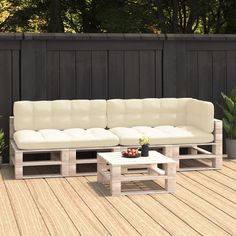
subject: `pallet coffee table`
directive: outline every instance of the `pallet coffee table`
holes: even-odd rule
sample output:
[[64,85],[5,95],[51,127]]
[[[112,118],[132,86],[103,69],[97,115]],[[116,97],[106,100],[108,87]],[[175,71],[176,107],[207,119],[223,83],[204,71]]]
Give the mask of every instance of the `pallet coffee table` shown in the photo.
[[[174,192],[176,185],[176,162],[160,153],[155,151],[149,151],[149,157],[128,158],[122,157],[121,152],[106,152],[97,154],[97,179],[98,183],[103,184],[110,184],[110,190],[112,195],[144,194],[148,194],[160,192],[164,193]],[[159,179],[165,180],[165,188],[160,190],[156,190],[154,189],[150,190],[128,191],[121,191],[121,182],[153,180],[152,181]],[[144,172],[138,171],[138,169],[142,168],[142,170],[146,170],[146,174],[140,174]],[[158,164],[162,164],[162,169],[157,166]]]

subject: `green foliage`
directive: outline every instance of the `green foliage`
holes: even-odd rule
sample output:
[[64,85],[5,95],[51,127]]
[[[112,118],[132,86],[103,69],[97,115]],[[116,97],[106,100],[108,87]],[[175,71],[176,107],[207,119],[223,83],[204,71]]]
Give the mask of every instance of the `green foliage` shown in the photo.
[[236,1],[234,0],[154,0],[82,0],[40,0],[36,1],[32,0],[0,0],[0,31],[5,32],[80,32],[88,33],[90,32],[127,33],[189,33],[236,33]]
[[141,146],[144,145],[149,145],[149,141],[150,141],[148,136],[143,136],[143,137],[139,139],[139,143]]
[[0,154],[1,156],[3,152],[6,147],[5,142],[4,132],[3,132],[1,128],[0,133]]
[[235,88],[233,89],[232,89],[229,96],[225,95],[222,91],[221,94],[222,98],[224,99],[224,103],[223,105],[219,105],[223,112],[224,117],[223,120],[223,127],[227,134],[230,139],[236,139],[236,88]]

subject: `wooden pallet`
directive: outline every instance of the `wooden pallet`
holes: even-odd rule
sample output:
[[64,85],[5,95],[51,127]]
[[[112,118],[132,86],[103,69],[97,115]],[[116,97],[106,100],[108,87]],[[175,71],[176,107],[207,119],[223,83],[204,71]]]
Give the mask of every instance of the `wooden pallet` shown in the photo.
[[[70,176],[74,176],[97,175],[96,171],[92,172],[84,171],[77,171],[77,167],[89,164],[96,164],[97,160],[96,157],[92,158],[78,159],[76,154],[78,151],[83,152],[89,152],[94,151],[98,152],[107,151],[122,151],[128,148],[124,146],[108,147],[90,148],[68,149],[58,149],[36,150],[22,150],[18,149],[13,139],[14,128],[13,119],[11,116],[10,121],[10,163],[15,166],[15,179],[34,178],[59,177]],[[215,138],[213,143],[209,143],[170,145],[160,145],[150,146],[151,149],[157,150],[168,157],[173,159],[177,162],[176,171],[184,171],[201,170],[220,169],[222,166],[222,121],[214,119],[214,130],[213,134]],[[31,167],[39,167],[42,166],[60,166],[58,173],[41,173],[36,170],[36,174],[29,175],[24,173],[26,168]],[[181,161],[191,159],[198,160],[200,161],[206,159],[210,160],[211,165],[199,166],[188,166],[181,167]],[[31,154],[47,153],[51,155],[48,160],[24,161],[24,155]],[[181,149],[187,150],[187,154],[182,154]],[[209,148],[205,148],[206,145]]]
[[[69,149],[64,149],[42,150],[20,150],[16,147],[15,143],[12,139],[10,142],[11,155],[10,153],[10,161],[15,167],[15,178],[18,179],[34,178],[59,177],[64,177],[69,176],[69,153],[70,155]],[[49,160],[41,160],[43,159],[35,160],[31,161],[25,160],[25,155],[30,154],[40,154],[42,153],[46,153],[50,154],[50,156]],[[36,168],[38,167],[42,167],[45,166],[59,166],[59,172],[57,173],[40,173],[42,172]],[[25,173],[25,169],[28,167],[34,167],[34,172],[33,174],[29,174]]]
[[[133,159],[121,158],[120,152],[106,153],[98,153],[97,160],[98,158],[98,168],[97,179],[98,183],[103,184],[110,184],[110,193],[117,196],[121,195],[138,194],[166,193],[175,192],[176,180],[176,162],[169,158],[167,158],[159,153],[152,151],[149,157],[143,157],[137,160]],[[147,189],[133,191],[130,189],[128,189],[121,191],[121,183],[127,182],[146,181],[153,181],[155,180],[161,180],[165,182],[165,187],[161,189],[152,188],[148,190]],[[128,166],[132,169],[136,169],[136,166],[140,166],[146,168],[147,172],[146,175],[141,175],[137,171],[138,175],[134,175],[134,172],[128,171],[123,175],[123,168]],[[156,168],[158,163],[162,163],[163,169]]]

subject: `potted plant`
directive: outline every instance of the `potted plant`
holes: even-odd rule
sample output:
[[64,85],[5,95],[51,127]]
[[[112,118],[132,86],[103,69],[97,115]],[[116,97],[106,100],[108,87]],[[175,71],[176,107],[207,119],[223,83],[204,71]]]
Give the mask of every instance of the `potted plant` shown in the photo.
[[141,146],[141,156],[149,156],[149,137],[145,136],[143,136],[143,137],[139,139],[139,143]]
[[224,117],[223,118],[223,127],[228,137],[226,140],[226,152],[228,156],[228,158],[236,159],[236,87],[234,88],[233,88],[228,96],[221,92],[221,94],[224,100],[224,104],[223,105],[219,105],[221,108],[223,112]]
[[2,129],[0,131],[0,166],[2,163],[2,154],[5,148],[6,148],[5,141],[4,133]]

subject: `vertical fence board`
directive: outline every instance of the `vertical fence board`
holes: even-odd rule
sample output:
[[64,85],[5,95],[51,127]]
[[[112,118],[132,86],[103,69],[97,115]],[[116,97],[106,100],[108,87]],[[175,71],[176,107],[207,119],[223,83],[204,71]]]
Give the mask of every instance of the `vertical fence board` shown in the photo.
[[137,51],[126,51],[125,54],[125,94],[125,98],[139,98],[140,94],[139,92],[140,90],[139,86],[140,84],[139,77],[140,73],[139,68],[139,52]]
[[236,85],[236,51],[228,51],[227,54],[227,82],[226,80],[227,86],[227,93],[230,93],[231,89],[235,87]]
[[141,52],[140,50],[140,98],[155,97],[155,52],[150,50],[145,50],[147,51],[142,50]]
[[47,84],[46,88],[47,94],[47,99],[51,100],[55,100],[60,98],[60,87],[59,89],[60,83],[59,85],[60,77],[60,55],[59,51],[48,51],[47,54]]
[[162,97],[163,97],[163,80],[162,76],[163,74],[162,67],[163,69],[162,57],[163,59],[162,51],[160,50],[156,50],[155,57],[155,97],[161,98]]
[[124,96],[124,52],[122,51],[110,51],[109,54],[109,86],[108,90],[109,94],[108,93],[108,98],[112,99],[113,98],[123,98]]
[[[12,72],[12,65],[11,61],[12,61],[11,51],[9,50],[0,50],[0,83],[1,81],[0,92],[1,96],[0,103],[0,115],[3,117],[0,117],[0,129],[4,129],[3,130],[5,134],[6,144],[8,144],[9,136],[8,132],[9,122],[9,118],[8,118],[11,114],[12,96],[11,98],[12,75],[11,70]],[[6,162],[7,160],[7,156],[5,151],[3,154],[3,156]]]
[[213,54],[213,101],[215,105],[215,113],[217,117],[221,117],[221,112],[220,108],[216,105],[218,101],[218,103],[222,103],[222,99],[220,94],[222,90],[225,94],[226,90],[226,55],[225,51],[214,51]]
[[176,97],[186,97],[188,93],[188,89],[187,84],[188,81],[186,77],[187,71],[187,66],[186,49],[186,45],[185,41],[178,41],[174,44],[176,44]]
[[19,50],[13,50],[12,53],[12,102],[20,100],[20,86],[21,88],[20,79],[20,55]]
[[108,82],[107,75],[107,52],[105,51],[92,51],[92,82],[91,86],[92,98],[97,99],[102,99],[107,98],[107,80]]
[[198,98],[203,100],[212,101],[212,88],[213,84],[212,77],[212,53],[207,51],[199,51],[198,54],[198,74],[199,90],[199,94]]
[[76,91],[76,87],[75,70],[75,51],[61,51],[60,54],[60,98],[63,99],[71,99],[75,98]]
[[76,56],[76,97],[79,99],[91,99],[91,88],[92,68],[92,62],[91,51],[77,51]]
[[190,97],[198,98],[198,91],[199,87],[198,80],[198,56],[196,51],[191,51],[187,53],[187,82],[185,85],[181,85],[184,86],[186,88],[187,92],[187,96]]
[[163,65],[163,97],[176,97],[177,93],[176,94],[177,80],[176,61],[177,60],[176,51],[176,45],[174,41],[166,41],[164,42]]
[[27,100],[39,100],[46,99],[46,41],[35,41],[27,40],[22,42],[21,65],[21,89],[22,99]]

